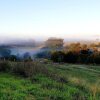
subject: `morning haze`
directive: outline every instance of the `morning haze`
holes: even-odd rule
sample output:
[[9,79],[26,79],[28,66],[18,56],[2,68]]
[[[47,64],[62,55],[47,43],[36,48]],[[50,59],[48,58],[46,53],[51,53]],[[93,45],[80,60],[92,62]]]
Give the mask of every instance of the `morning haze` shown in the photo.
[[0,0],[0,100],[100,100],[100,0]]
[[50,1],[44,0],[1,0],[0,3],[0,35],[1,39],[0,40],[5,41],[8,39],[17,38],[21,38],[21,39],[25,38],[25,39],[29,38],[43,39],[41,40],[46,39],[49,37],[60,37],[66,39],[66,38],[69,39],[92,39],[100,38],[100,28],[99,30],[100,22],[100,5],[99,7],[100,1],[96,0],[95,1],[93,0],[69,0],[48,0]]

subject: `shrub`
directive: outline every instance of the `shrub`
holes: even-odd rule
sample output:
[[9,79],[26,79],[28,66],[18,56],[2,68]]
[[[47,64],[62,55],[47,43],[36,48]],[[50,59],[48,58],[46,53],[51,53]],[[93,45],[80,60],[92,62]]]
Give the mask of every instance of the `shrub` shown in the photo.
[[22,76],[26,77],[24,65],[24,63],[20,62],[17,62],[13,63],[11,67],[12,67],[12,72],[16,74],[22,75]]
[[17,60],[17,56],[15,55],[10,55],[9,60],[12,61],[16,61]]
[[38,73],[46,74],[48,72],[47,68],[44,68],[46,67],[38,62],[33,62],[29,61],[27,62],[18,62],[14,63],[14,65],[12,67],[12,72],[13,72],[17,74],[21,75],[25,77],[31,77],[37,74],[37,73],[40,74]]
[[64,62],[64,56],[65,56],[64,52],[60,51],[57,51],[53,53],[52,52],[51,59],[52,60],[55,62]]
[[100,64],[100,53],[96,53],[98,54],[94,54],[93,59],[94,57],[94,61],[96,64]]
[[1,47],[0,48],[0,54],[1,56],[6,58],[10,56],[11,52],[12,51],[7,48]]
[[9,62],[5,61],[1,61],[0,64],[0,71],[6,72],[4,71],[10,71],[10,67],[11,68],[9,64]]
[[49,51],[42,51],[38,53],[35,55],[35,58],[47,58],[47,59],[51,57],[51,52]]
[[79,57],[78,62],[81,63],[87,63],[88,61],[89,55],[87,54],[80,54]]
[[63,62],[72,63],[76,63],[91,64],[95,64],[93,63],[97,64],[100,64],[100,52],[96,52],[92,53],[86,50],[82,50],[81,52],[69,51],[66,53],[65,53],[62,51],[57,51],[53,53],[52,52],[51,59],[52,61],[57,62]]
[[64,62],[72,63],[76,63],[78,59],[78,57],[79,55],[73,52],[67,52],[65,55]]
[[24,53],[23,58],[24,61],[32,61],[32,60],[31,56],[29,52],[25,52],[27,53]]

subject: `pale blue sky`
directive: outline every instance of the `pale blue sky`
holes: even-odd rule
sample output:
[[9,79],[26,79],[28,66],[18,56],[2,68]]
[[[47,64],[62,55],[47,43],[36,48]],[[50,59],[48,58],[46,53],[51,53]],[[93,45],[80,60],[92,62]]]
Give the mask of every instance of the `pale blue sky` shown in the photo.
[[83,38],[87,39],[100,36],[100,0],[0,0],[0,37],[2,37],[5,41],[5,37],[8,38],[40,38],[53,37],[72,38]]

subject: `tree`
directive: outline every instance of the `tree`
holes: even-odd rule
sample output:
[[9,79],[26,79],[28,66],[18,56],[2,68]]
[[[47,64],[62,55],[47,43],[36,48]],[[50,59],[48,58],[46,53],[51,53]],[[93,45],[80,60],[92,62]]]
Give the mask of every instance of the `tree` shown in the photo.
[[9,60],[12,61],[16,61],[17,60],[17,56],[15,55],[10,55]]
[[53,38],[49,38],[46,42],[46,47],[55,48],[59,48],[63,47],[63,39]]
[[23,58],[25,61],[32,61],[32,60],[31,56],[29,52],[25,52],[27,53],[24,53]]
[[64,56],[65,56],[64,52],[60,51],[57,51],[53,53],[52,52],[51,59],[52,60],[55,62],[64,62]]
[[1,57],[8,58],[11,54],[11,50],[10,50],[7,48],[0,48],[0,53]]
[[68,63],[76,63],[78,59],[79,55],[77,53],[69,51],[69,53],[68,51],[65,55],[64,61]]

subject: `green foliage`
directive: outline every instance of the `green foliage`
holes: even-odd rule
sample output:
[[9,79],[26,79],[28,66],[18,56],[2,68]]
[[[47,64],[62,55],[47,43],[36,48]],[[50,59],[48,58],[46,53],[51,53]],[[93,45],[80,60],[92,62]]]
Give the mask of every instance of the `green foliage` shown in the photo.
[[2,71],[6,72],[11,70],[11,66],[10,66],[9,62],[5,61],[0,61],[0,71]]
[[8,49],[3,47],[0,47],[0,55],[3,57],[9,57],[11,53],[11,50]]
[[26,61],[28,62],[16,62],[12,63],[15,65],[12,65],[12,72],[16,73],[17,74],[21,75],[25,77],[30,77],[30,78],[35,75],[40,73],[44,74],[48,73],[48,69],[42,64],[38,62]]
[[67,52],[65,55],[64,62],[72,63],[76,63],[78,59],[79,56],[80,55],[73,52]]
[[36,54],[35,53],[35,58],[46,58],[44,59],[48,58],[48,60],[51,56],[51,52],[49,51],[45,51],[47,50],[43,51],[42,51]]
[[61,51],[55,51],[57,52],[53,52],[51,56],[51,60],[53,60],[55,62],[63,62],[64,60],[64,58],[65,54]]
[[41,74],[46,74],[47,75],[48,74],[49,76],[49,71],[48,70],[42,63],[29,61],[25,62],[13,62],[5,61],[1,61],[0,64],[0,71],[5,72],[7,71],[13,73],[26,77],[31,77],[35,75],[36,74],[43,73]]
[[[79,98],[86,98],[87,96],[87,94],[72,86],[64,84],[59,83],[51,79],[46,77],[47,76],[39,75],[35,76],[35,78],[39,81],[32,83],[31,82],[31,81],[27,79],[23,79],[19,77],[14,76],[7,74],[0,73],[0,100],[68,100],[66,99],[71,100],[76,100],[75,98],[77,98],[77,100],[80,100]],[[83,100],[85,99],[80,99]]]
[[[9,74],[7,73],[0,73],[0,100],[100,100],[100,67],[98,66],[85,65],[61,64],[56,64],[54,63],[50,64],[45,64],[37,62],[7,62],[7,63],[10,67],[8,70]],[[17,74],[23,75],[21,76],[17,76]],[[22,76],[26,77],[28,78],[23,78]],[[3,72],[6,72],[4,69]]]
[[98,53],[94,55],[94,61],[96,64],[100,64],[100,53]]
[[17,61],[17,56],[15,55],[10,55],[9,58],[10,61]]
[[86,53],[81,53],[73,51],[69,51],[66,53],[65,53],[62,51],[57,51],[53,53],[52,52],[51,59],[52,61],[56,62],[60,62],[73,63],[77,63],[90,64],[100,64],[100,52],[97,52],[92,54],[88,54],[88,51],[86,50],[83,51]]

